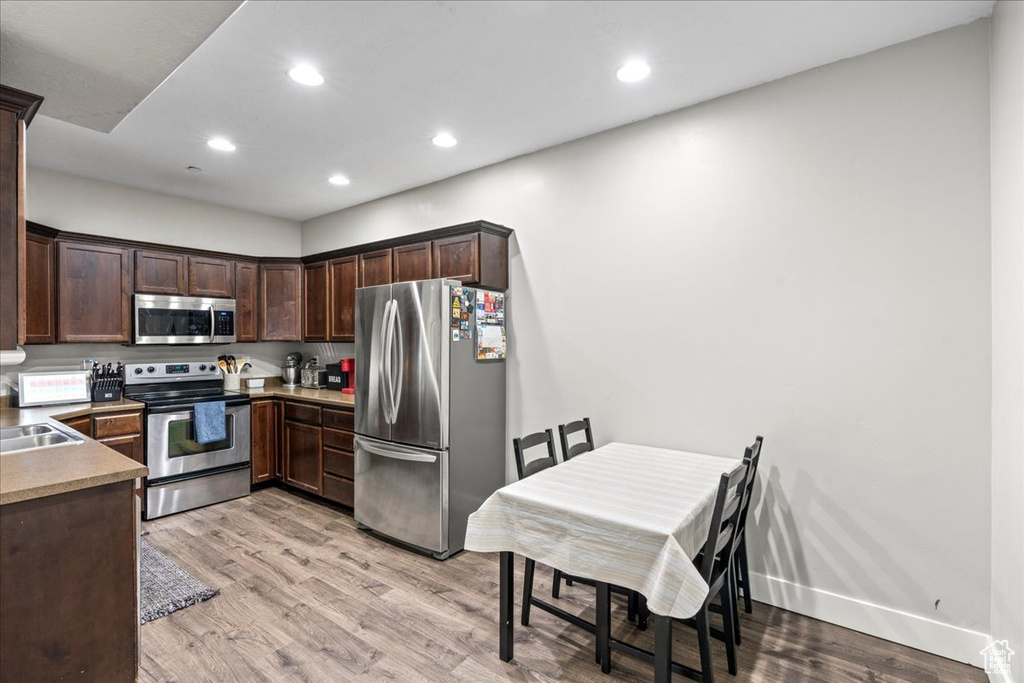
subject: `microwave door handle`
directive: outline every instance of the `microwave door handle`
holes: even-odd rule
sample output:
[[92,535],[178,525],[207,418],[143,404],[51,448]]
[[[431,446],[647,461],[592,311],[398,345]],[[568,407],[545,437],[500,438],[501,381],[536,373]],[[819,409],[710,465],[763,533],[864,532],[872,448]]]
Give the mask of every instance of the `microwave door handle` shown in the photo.
[[210,339],[209,343],[213,344],[215,335],[215,308],[213,304],[209,304],[208,308],[210,316]]

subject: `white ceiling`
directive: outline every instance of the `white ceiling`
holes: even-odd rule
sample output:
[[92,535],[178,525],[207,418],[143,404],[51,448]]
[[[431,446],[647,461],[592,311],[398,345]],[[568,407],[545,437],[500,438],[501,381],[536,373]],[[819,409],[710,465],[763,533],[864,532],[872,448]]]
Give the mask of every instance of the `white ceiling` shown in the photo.
[[[28,164],[297,220],[303,220],[511,158],[990,15],[994,0],[928,2],[855,0],[830,2],[247,2],[229,18],[108,135],[55,119],[48,105],[61,94],[50,91],[29,133]],[[648,60],[653,70],[649,80],[636,84],[621,84],[614,76],[617,67],[633,56]],[[327,84],[314,89],[293,83],[285,73],[297,62],[311,62],[323,72]],[[233,154],[212,150],[204,143],[212,136],[226,136],[238,146]],[[442,128],[459,138],[458,147],[435,148],[429,139]],[[326,178],[341,172],[353,181],[347,188],[329,185]],[[51,20],[37,15],[36,31],[44,35]],[[201,173],[185,171],[190,164],[203,168]]]
[[153,0],[145,3],[89,0],[34,2],[3,0],[0,4],[2,47],[0,54],[0,71],[5,85],[45,95],[49,116],[108,134],[241,4],[241,0],[191,1]]

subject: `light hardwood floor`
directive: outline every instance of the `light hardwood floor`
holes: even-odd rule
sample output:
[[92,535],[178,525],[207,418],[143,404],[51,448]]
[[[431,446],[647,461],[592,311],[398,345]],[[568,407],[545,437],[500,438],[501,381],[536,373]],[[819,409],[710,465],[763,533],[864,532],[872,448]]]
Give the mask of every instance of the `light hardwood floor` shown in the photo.
[[[463,552],[443,563],[402,550],[357,529],[350,515],[274,488],[259,490],[249,497],[144,523],[148,541],[221,595],[143,626],[140,681],[179,681],[183,683],[245,681],[468,681],[651,681],[651,665],[615,652],[611,676],[602,675],[593,660],[593,637],[535,608],[528,629],[516,624],[515,659],[503,664],[497,655],[498,556]],[[855,681],[925,683],[988,681],[980,670],[758,603],[752,615],[744,615],[738,677],[726,673],[724,648],[715,643],[716,681],[824,683]],[[563,586],[560,605],[593,621],[593,588]],[[641,633],[625,620],[625,604],[615,598],[613,608],[614,636],[650,648],[651,632]],[[699,663],[694,635],[686,627],[677,627],[674,648],[676,659],[696,667]],[[550,572],[538,567],[536,594],[550,596]],[[515,570],[521,591],[522,561]]]

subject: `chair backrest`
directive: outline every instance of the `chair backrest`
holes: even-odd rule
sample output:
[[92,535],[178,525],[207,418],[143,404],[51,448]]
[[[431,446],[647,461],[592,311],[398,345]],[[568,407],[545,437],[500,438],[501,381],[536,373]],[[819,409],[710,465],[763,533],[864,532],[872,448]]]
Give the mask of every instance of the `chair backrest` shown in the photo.
[[[579,420],[558,426],[560,440],[563,458],[563,462],[573,457],[582,453],[594,450],[594,441],[589,416]],[[569,447],[569,436],[582,431],[584,434],[584,440]]]
[[[553,466],[557,463],[556,458],[553,433],[550,428],[542,432],[533,433],[523,437],[513,439],[513,445],[519,480],[549,467]],[[528,450],[546,444],[546,455],[540,457],[536,457],[526,462],[525,452]]]
[[749,471],[746,482],[744,491],[739,520],[737,535],[741,539],[746,527],[748,510],[751,502],[753,490],[763,442],[763,436],[758,435],[752,445],[746,448],[744,460],[749,462]]
[[707,539],[704,545],[702,562],[699,571],[704,580],[709,583],[716,564],[723,568],[727,566],[735,546],[743,496],[749,471],[749,461],[745,460],[731,472],[721,476]]

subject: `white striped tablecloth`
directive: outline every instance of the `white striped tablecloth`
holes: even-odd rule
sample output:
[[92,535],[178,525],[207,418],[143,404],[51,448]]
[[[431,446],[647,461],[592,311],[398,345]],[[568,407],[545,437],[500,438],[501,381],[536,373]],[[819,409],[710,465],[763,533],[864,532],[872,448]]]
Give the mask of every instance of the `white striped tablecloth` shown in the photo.
[[491,495],[469,519],[465,549],[480,552],[511,551],[572,574],[639,591],[647,598],[648,607],[655,613],[684,619],[694,615],[710,591],[691,560],[706,541],[720,477],[742,463],[737,459],[623,443],[611,443],[502,488]]

